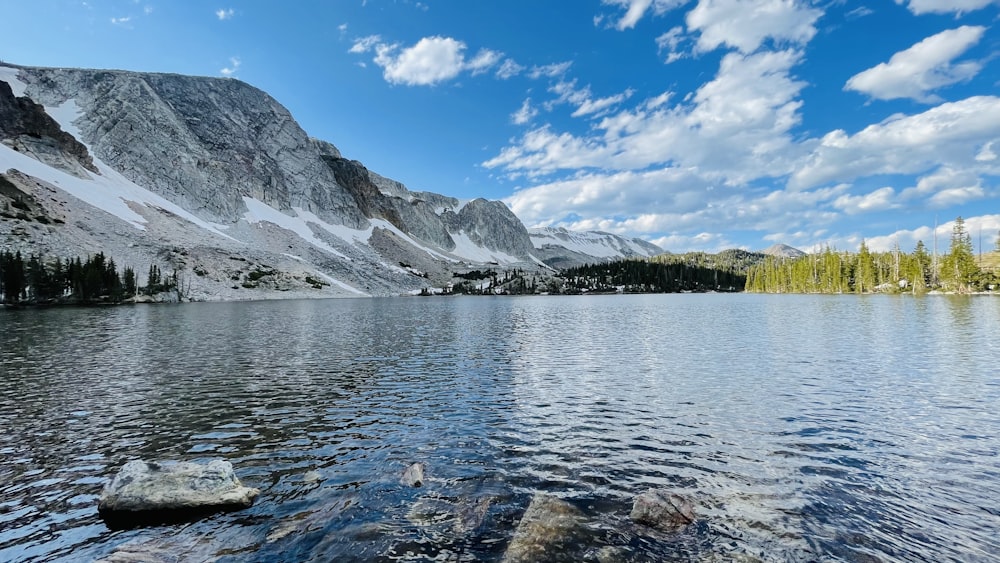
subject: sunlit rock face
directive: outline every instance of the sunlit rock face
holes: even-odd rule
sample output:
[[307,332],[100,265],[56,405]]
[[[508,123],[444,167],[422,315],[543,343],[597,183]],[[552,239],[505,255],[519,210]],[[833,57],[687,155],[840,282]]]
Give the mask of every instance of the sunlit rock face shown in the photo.
[[457,272],[493,267],[550,272],[543,258],[556,265],[567,258],[584,262],[636,254],[635,245],[606,234],[590,234],[590,244],[580,244],[565,231],[543,249],[505,203],[480,199],[465,201],[427,191],[414,191],[343,156],[334,144],[309,137],[285,108],[268,94],[239,80],[123,71],[0,66],[0,173],[8,189],[1,203],[31,208],[9,213],[11,220],[0,225],[0,248],[65,258],[102,252],[141,273],[154,264],[183,278],[187,298],[200,300],[395,295],[448,286]]

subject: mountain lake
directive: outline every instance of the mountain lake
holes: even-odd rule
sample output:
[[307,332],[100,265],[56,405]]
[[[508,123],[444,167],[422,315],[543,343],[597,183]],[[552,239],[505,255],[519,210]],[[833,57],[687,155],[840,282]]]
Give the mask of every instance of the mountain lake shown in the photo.
[[[1000,299],[987,296],[824,296],[722,294],[563,297],[444,297],[290,301],[0,310],[0,561],[501,561],[532,498],[541,494],[567,501],[579,515],[577,528],[544,561],[997,561],[1000,550]],[[196,461],[229,460],[243,483],[262,490],[253,507],[191,522],[111,531],[96,512],[101,488],[130,459]],[[696,519],[677,531],[654,530],[629,518],[634,497],[650,489],[668,491],[691,501]],[[404,486],[399,476],[415,461],[427,467],[423,487]]]

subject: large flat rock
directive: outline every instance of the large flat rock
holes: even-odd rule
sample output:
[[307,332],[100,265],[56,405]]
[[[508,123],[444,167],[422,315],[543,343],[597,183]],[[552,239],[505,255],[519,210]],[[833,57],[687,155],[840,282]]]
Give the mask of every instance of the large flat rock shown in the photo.
[[149,462],[134,460],[124,465],[110,484],[106,486],[99,500],[98,509],[101,516],[111,527],[128,527],[139,525],[181,520],[221,511],[237,510],[251,506],[259,493],[258,489],[243,486],[235,474],[229,461],[215,460],[205,464],[186,462]]

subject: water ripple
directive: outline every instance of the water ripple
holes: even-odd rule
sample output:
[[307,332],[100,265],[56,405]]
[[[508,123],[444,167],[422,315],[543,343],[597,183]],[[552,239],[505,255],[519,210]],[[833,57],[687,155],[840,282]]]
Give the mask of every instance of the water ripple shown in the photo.
[[[602,547],[617,546],[628,561],[721,560],[743,557],[787,561],[987,561],[1000,552],[1000,417],[994,407],[1000,397],[1000,345],[979,336],[1000,334],[1000,305],[996,299],[688,295],[566,298],[399,299],[5,311],[0,322],[0,561],[79,561],[131,553],[226,561],[498,561],[532,495],[542,491],[564,498],[586,514],[589,540],[556,558],[593,561]],[[206,460],[230,458],[244,483],[263,489],[258,503],[248,510],[181,525],[116,532],[103,527],[94,506],[101,487],[126,460],[138,458]],[[692,498],[700,515],[696,524],[677,534],[654,533],[628,520],[633,496],[650,487],[665,487]],[[427,463],[428,481],[420,490],[401,487],[398,474],[414,460]]]

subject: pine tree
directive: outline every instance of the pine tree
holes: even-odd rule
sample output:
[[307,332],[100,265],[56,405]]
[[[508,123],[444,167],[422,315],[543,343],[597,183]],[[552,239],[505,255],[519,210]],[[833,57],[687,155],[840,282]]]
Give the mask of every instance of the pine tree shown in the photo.
[[867,247],[866,242],[862,240],[857,258],[855,270],[855,284],[854,289],[856,293],[874,292],[876,285],[876,270],[873,258]]
[[956,291],[968,291],[979,272],[975,260],[971,237],[966,230],[963,218],[960,216],[955,219],[949,252],[942,258],[940,275],[943,282]]

